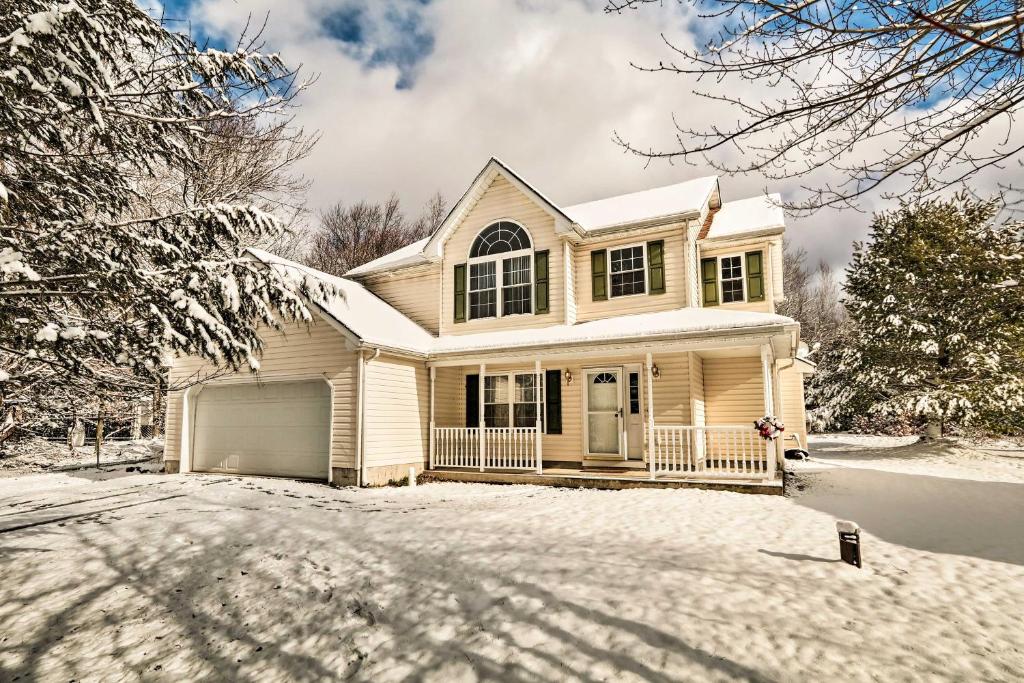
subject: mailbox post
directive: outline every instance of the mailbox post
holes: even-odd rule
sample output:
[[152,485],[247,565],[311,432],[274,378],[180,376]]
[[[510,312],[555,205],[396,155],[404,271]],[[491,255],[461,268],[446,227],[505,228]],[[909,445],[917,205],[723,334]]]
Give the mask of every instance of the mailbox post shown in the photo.
[[862,568],[862,563],[860,539],[860,530],[856,523],[849,521],[837,521],[836,526],[839,537],[841,560],[858,568]]

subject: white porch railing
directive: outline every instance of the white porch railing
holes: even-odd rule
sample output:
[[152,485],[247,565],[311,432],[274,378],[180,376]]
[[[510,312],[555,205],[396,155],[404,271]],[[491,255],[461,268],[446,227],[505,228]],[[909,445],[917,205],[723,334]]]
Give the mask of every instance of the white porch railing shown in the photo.
[[775,442],[763,440],[753,427],[739,426],[688,426],[655,424],[653,431],[654,441],[648,463],[652,477],[660,475],[717,478],[773,478],[775,471]]
[[469,468],[507,470],[538,470],[536,446],[537,442],[537,428],[531,427],[483,428],[483,449],[480,442],[481,428],[449,427],[434,427],[434,448],[433,467]]

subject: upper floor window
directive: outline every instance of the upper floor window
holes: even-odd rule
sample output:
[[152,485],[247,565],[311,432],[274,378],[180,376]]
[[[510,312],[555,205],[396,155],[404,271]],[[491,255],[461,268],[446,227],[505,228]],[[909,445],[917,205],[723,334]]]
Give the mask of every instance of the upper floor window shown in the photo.
[[470,258],[491,256],[503,253],[527,250],[532,246],[528,235],[522,227],[509,221],[500,221],[490,225],[480,232],[473,244],[470,253]]
[[643,244],[610,250],[610,291],[612,297],[646,293],[646,271]]
[[742,255],[720,257],[722,303],[744,302],[743,268],[742,263]]
[[531,313],[533,296],[533,254],[531,240],[525,230],[517,224],[507,221],[499,221],[488,226],[476,237],[470,250],[469,267],[469,319],[473,319]]

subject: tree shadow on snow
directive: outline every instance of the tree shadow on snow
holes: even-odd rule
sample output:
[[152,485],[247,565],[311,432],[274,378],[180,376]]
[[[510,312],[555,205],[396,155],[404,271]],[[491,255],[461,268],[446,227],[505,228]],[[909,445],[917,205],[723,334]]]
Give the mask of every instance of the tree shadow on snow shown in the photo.
[[887,472],[861,468],[838,468],[821,472],[796,474],[797,490],[792,499],[798,504],[839,518],[853,520],[864,530],[888,542],[930,552],[970,556],[1024,566],[1024,484],[987,482]]

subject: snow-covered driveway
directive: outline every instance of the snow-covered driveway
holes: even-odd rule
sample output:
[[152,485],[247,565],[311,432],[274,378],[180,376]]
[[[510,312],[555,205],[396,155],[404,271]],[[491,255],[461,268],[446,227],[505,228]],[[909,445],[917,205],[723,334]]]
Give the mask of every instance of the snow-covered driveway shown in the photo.
[[[997,553],[990,544],[947,540],[988,522],[1001,525],[998,540],[1024,530],[1024,483],[973,480],[947,516],[943,499],[929,502],[925,517],[894,530],[866,514],[888,496],[948,496],[962,480],[938,488],[908,475],[864,506],[835,503],[854,487],[865,500],[864,482],[851,480],[841,447],[824,457],[841,466],[800,474],[803,491],[793,498],[684,490],[603,491],[454,484],[360,491],[278,480],[191,475],[39,474],[0,480],[0,680],[358,679],[377,680],[678,680],[683,679],[886,680],[922,678],[1013,680],[1024,676],[1024,550],[1018,542]],[[866,568],[861,571],[838,562],[833,512],[864,516]],[[965,526],[965,510],[1002,509]]]

